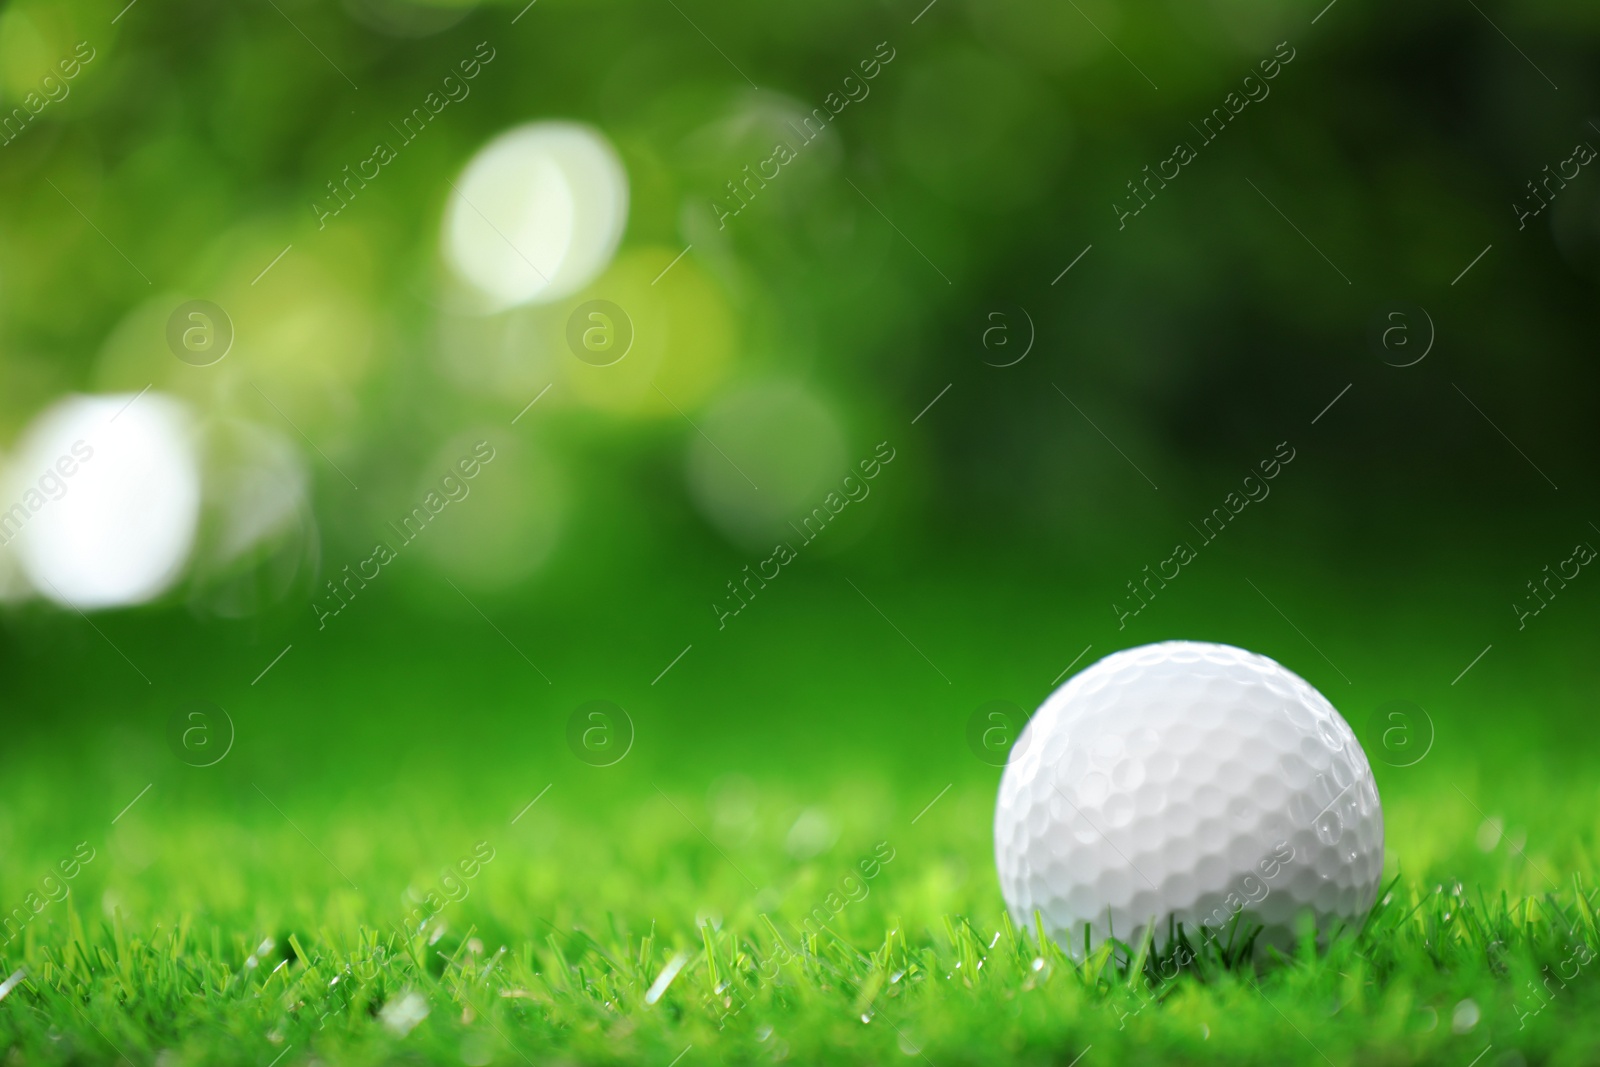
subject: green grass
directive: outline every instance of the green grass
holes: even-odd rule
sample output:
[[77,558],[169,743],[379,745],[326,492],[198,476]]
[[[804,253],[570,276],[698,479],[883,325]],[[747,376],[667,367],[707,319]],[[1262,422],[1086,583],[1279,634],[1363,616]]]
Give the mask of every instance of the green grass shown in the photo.
[[[1331,694],[1372,753],[1371,712],[1395,697],[1422,702],[1438,724],[1437,744],[1417,767],[1374,764],[1386,818],[1386,891],[1365,928],[1324,947],[1254,962],[1239,946],[1201,946],[1187,966],[1143,946],[1099,945],[1084,964],[1006,921],[993,870],[991,821],[998,773],[965,749],[966,716],[989,698],[1034,703],[1089,638],[1099,655],[1115,637],[1054,618],[1026,586],[984,585],[985,610],[971,619],[940,606],[973,601],[958,590],[873,590],[951,680],[949,685],[847,588],[802,584],[743,633],[702,643],[656,688],[649,682],[687,640],[670,623],[596,642],[594,628],[537,629],[486,606],[556,679],[548,687],[491,631],[454,620],[407,637],[411,621],[379,611],[359,638],[301,642],[259,687],[248,684],[282,644],[219,648],[113,616],[99,624],[156,682],[150,697],[93,631],[59,654],[36,655],[0,680],[8,706],[35,710],[15,720],[0,759],[0,918],[36,894],[43,909],[0,949],[0,976],[24,973],[0,1002],[5,1063],[306,1064],[745,1063],[1095,1064],[1212,1062],[1287,1065],[1595,1063],[1600,1057],[1597,908],[1600,791],[1586,734],[1593,680],[1582,623],[1521,646],[1425,600],[1378,620],[1325,601],[1312,631],[1346,681],[1253,596],[1197,575],[1192,597],[1173,601],[1168,632],[1138,633],[1130,643],[1186,634],[1233,641],[1274,655]],[[231,709],[240,737],[228,759],[205,771],[178,764],[163,742],[169,679],[178,676]],[[623,702],[640,726],[635,750],[615,768],[586,767],[564,750],[565,712],[599,695]],[[50,904],[44,879],[83,842],[95,854]],[[457,895],[419,930],[418,903],[446,889]],[[1497,646],[1458,687],[1450,682],[1491,637]],[[802,927],[818,906],[836,912],[824,929]],[[92,656],[110,662],[98,673],[75,669]]]
[[[1593,872],[1572,873],[1532,843],[1476,842],[1477,814],[1401,798],[1391,858],[1419,831],[1457,844],[1429,866],[1473,873],[1469,882],[1395,874],[1362,932],[1252,965],[1248,953],[1200,946],[1192,961],[1108,942],[1077,964],[1054,943],[1004,918],[987,856],[988,790],[978,785],[951,790],[920,819],[880,784],[849,780],[807,809],[798,794],[765,790],[745,823],[720,800],[650,790],[597,812],[565,809],[557,786],[512,826],[522,801],[488,827],[443,812],[437,798],[351,795],[329,811],[277,800],[228,813],[153,792],[120,819],[68,886],[0,955],[25,977],[0,1004],[0,1037],[16,1062],[278,1063],[661,1063],[776,1062],[983,1064],[1097,1062],[1379,1063],[1479,1061],[1591,1063],[1600,1052],[1600,992],[1589,957],[1600,953]],[[797,860],[787,824],[795,809],[836,814],[837,840],[819,855]],[[416,899],[444,883],[458,896],[419,926]],[[406,1034],[398,1016],[407,1005],[428,1012]],[[1541,838],[1580,833],[1577,822],[1540,827]],[[463,860],[472,875],[450,883],[439,869]],[[804,919],[817,906],[837,913],[824,930]],[[1518,803],[1551,800],[1524,785]]]

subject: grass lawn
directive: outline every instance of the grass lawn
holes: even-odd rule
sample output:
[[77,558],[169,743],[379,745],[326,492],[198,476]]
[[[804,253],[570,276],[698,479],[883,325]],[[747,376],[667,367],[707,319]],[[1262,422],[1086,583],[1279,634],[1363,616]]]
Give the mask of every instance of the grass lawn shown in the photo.
[[[944,682],[874,614],[798,588],[792,600],[726,649],[705,640],[653,689],[648,681],[677,649],[664,637],[634,657],[627,645],[506,624],[557,679],[507,686],[507,646],[461,625],[409,639],[376,623],[358,639],[302,644],[257,688],[246,684],[275,649],[218,647],[168,656],[130,620],[103,619],[109,637],[158,673],[146,697],[115,681],[54,671],[47,652],[13,674],[5,698],[50,720],[20,726],[0,762],[0,887],[17,936],[1,944],[0,1038],[9,1063],[646,1063],[1174,1063],[1594,1063],[1600,1056],[1594,757],[1555,740],[1584,714],[1583,686],[1551,684],[1539,709],[1516,705],[1517,682],[1543,662],[1503,648],[1453,690],[1448,681],[1482,643],[1469,618],[1404,659],[1330,608],[1313,631],[1352,681],[1347,687],[1297,635],[1241,597],[1206,630],[1175,607],[1171,627],[1262,648],[1329,691],[1373,752],[1365,712],[1390,697],[1417,698],[1438,720],[1437,746],[1413,768],[1375,762],[1387,823],[1386,891],[1362,932],[1254,966],[1207,945],[1192,960],[1151,956],[1143,946],[1102,945],[1081,963],[1005,919],[993,871],[990,822],[998,773],[964,749],[965,715],[989,697],[1035,704],[1084,638],[1031,618],[1014,641],[968,647],[960,637],[973,618],[941,623],[910,589],[874,590],[952,680]],[[173,761],[159,729],[167,679],[183,665],[223,699],[238,723],[238,748],[213,769]],[[638,721],[638,747],[614,768],[583,765],[564,749],[564,718],[606,675],[639,675],[608,690]],[[1570,655],[1555,633],[1532,657]]]

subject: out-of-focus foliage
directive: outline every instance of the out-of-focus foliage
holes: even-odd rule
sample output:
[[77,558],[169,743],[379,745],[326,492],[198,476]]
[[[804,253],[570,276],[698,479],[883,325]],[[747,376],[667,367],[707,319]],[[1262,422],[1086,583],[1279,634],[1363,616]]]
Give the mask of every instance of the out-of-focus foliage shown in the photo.
[[[1317,12],[1293,3],[1119,4],[788,4],[758,13],[717,2],[499,5],[392,3],[112,4],[23,0],[0,13],[0,93],[11,120],[0,160],[0,442],[66,391],[136,392],[148,384],[189,400],[205,417],[258,424],[299,452],[313,476],[314,539],[331,555],[366,549],[374,520],[404,512],[441,448],[473,427],[494,426],[542,457],[509,494],[547,535],[551,565],[605,569],[580,529],[598,523],[637,530],[604,551],[637,555],[651,536],[714,547],[809,510],[800,498],[731,518],[707,502],[697,425],[752,391],[803,387],[847,444],[806,460],[772,434],[723,445],[731,467],[849,463],[881,439],[914,440],[913,476],[878,508],[901,548],[987,541],[995,530],[1093,562],[1118,553],[1133,531],[1182,525],[1279,440],[1321,435],[1284,517],[1305,536],[1388,551],[1392,525],[1439,530],[1474,515],[1485,487],[1511,510],[1548,511],[1553,497],[1464,396],[1574,496],[1591,487],[1593,365],[1580,359],[1600,256],[1600,180],[1585,170],[1519,230],[1516,203],[1588,138],[1599,16],[1580,3],[1491,11],[1441,1],[1397,13],[1343,3]],[[617,148],[632,197],[618,258],[580,294],[485,317],[464,306],[439,249],[447,199],[471,154],[506,128],[544,118],[587,122]],[[237,331],[228,357],[202,369],[172,359],[163,332],[172,309],[192,298],[217,302]],[[633,351],[609,369],[579,362],[565,341],[568,315],[594,298],[621,306],[635,326]],[[1425,308],[1436,341],[1427,360],[1399,369],[1373,337],[1399,306]],[[399,146],[371,182],[345,183],[381,142]],[[697,519],[664,525],[641,495],[660,494]],[[1308,421],[1348,383],[1344,407],[1313,430]],[[948,383],[952,391],[912,429],[908,423]],[[410,141],[402,124],[442,103]],[[502,587],[539,571],[508,566]]]

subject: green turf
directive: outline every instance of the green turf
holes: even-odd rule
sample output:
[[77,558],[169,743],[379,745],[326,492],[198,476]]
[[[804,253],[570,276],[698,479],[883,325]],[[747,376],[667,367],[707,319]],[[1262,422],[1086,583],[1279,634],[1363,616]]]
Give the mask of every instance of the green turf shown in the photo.
[[[0,945],[0,978],[22,972],[0,1003],[0,1036],[12,1063],[308,1064],[733,1063],[1073,1063],[1449,1064],[1590,1063],[1600,1059],[1596,844],[1593,756],[1579,743],[1587,702],[1581,626],[1525,647],[1504,641],[1456,687],[1450,683],[1487,639],[1469,612],[1427,629],[1403,613],[1438,614],[1439,600],[1401,607],[1377,624],[1327,598],[1311,627],[1336,669],[1254,598],[1198,576],[1191,601],[1174,600],[1168,633],[1229,639],[1274,654],[1332,694],[1373,752],[1370,711],[1396,696],[1421,701],[1438,721],[1437,745],[1413,768],[1374,761],[1386,815],[1386,892],[1364,930],[1291,958],[1225,965],[1214,945],[1183,961],[1136,946],[1099,945],[1083,965],[1006,921],[993,871],[990,821],[998,773],[965,750],[965,717],[986,698],[1034,702],[1087,639],[1036,605],[1026,586],[990,581],[975,593],[880,583],[872,590],[952,680],[947,684],[847,588],[804,584],[726,646],[704,641],[657,687],[649,682],[676,650],[657,621],[649,641],[503,621],[556,678],[547,687],[495,635],[452,623],[417,635],[379,611],[360,641],[300,644],[260,687],[247,684],[275,648],[201,646],[174,624],[165,660],[126,619],[102,619],[106,635],[149,670],[202,677],[237,716],[240,742],[225,761],[206,771],[177,764],[162,741],[163,697],[37,658],[6,683],[6,700],[53,720],[19,719],[0,759],[0,893],[19,935]],[[627,704],[640,725],[635,751],[614,768],[581,765],[563,747],[565,709],[602,694]],[[115,658],[92,633],[60,656]],[[1386,631],[1429,634],[1396,657]],[[994,617],[1011,622],[1002,639],[969,640]],[[1544,678],[1536,708],[1517,692],[1526,677]],[[939,603],[981,604],[982,611],[938,618]]]
[[[1082,965],[1003,918],[986,862],[986,794],[973,790],[945,795],[917,824],[848,823],[826,855],[797,864],[780,838],[713,846],[695,827],[736,839],[691,795],[643,797],[621,830],[567,824],[552,791],[513,826],[504,818],[476,840],[450,820],[372,827],[370,814],[257,811],[245,826],[191,811],[186,817],[148,796],[128,816],[116,851],[101,842],[59,903],[50,903],[3,952],[7,970],[26,973],[0,1010],[0,1036],[18,1062],[273,1062],[604,1063],[730,1062],[1065,1063],[1084,1050],[1106,1062],[1467,1063],[1492,1044],[1489,1063],[1514,1050],[1530,1062],[1593,1062],[1600,1045],[1584,1023],[1600,1009],[1590,961],[1600,943],[1591,884],[1549,869],[1560,884],[1527,893],[1551,862],[1498,843],[1495,852],[1443,856],[1441,865],[1486,871],[1471,888],[1399,874],[1362,932],[1319,954],[1308,942],[1294,958],[1226,968],[1214,953],[1146,960],[1144,946],[1101,945]],[[94,876],[132,855],[149,864],[112,890]],[[444,876],[426,854],[464,861],[471,875]],[[407,1034],[400,1015],[406,1005],[428,1012]],[[407,885],[439,905],[402,900]],[[202,888],[179,874],[204,871]]]

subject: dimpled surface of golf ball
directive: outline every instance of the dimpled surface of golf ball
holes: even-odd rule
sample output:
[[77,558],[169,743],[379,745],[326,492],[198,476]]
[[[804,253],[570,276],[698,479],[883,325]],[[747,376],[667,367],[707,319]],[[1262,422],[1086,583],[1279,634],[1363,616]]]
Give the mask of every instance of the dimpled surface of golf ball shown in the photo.
[[1369,761],[1349,726],[1325,697],[1303,679],[1267,657],[1225,645],[1172,640],[1117,652],[1081,671],[1048,697],[1013,746],[1000,786],[995,823],[995,851],[1002,893],[1015,922],[1032,927],[1036,911],[1062,945],[1081,957],[1086,930],[1093,948],[1110,936],[1136,946],[1153,919],[1158,950],[1179,922],[1194,944],[1208,927],[1226,944],[1237,914],[1239,928],[1262,927],[1255,949],[1294,947],[1297,916],[1309,911],[1324,938],[1338,926],[1357,927],[1373,904],[1382,872],[1384,820]]

